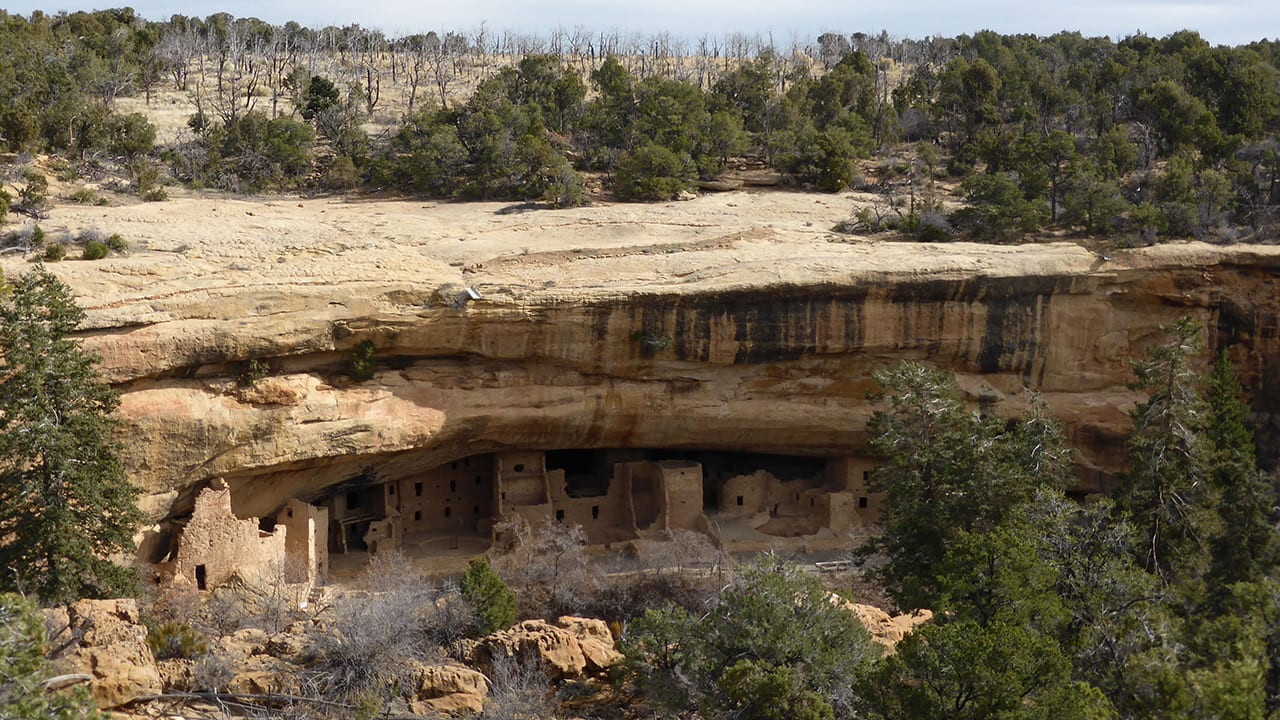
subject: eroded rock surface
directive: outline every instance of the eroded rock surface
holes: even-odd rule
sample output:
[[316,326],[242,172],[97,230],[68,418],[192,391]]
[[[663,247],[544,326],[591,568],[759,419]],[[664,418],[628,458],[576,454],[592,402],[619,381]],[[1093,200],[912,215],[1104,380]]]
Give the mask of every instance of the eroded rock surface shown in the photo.
[[[895,243],[837,236],[825,230],[855,209],[859,197],[736,192],[658,206],[617,205],[519,214],[500,213],[502,205],[274,200],[263,204],[197,196],[121,208],[58,208],[46,229],[97,227],[123,234],[137,249],[127,257],[52,265],[89,311],[83,338],[122,393],[120,416],[128,421],[125,462],[155,519],[188,513],[197,488],[225,476],[239,517],[269,516],[293,496],[309,500],[368,471],[392,481],[465,457],[507,448],[711,448],[829,457],[856,455],[864,446],[873,371],[907,359],[924,359],[953,370],[967,395],[1012,415],[1022,407],[1024,386],[1043,392],[1079,450],[1081,490],[1101,489],[1119,466],[1133,403],[1128,362],[1162,339],[1157,326],[1189,313],[1206,325],[1210,349],[1227,348],[1252,394],[1266,460],[1274,461],[1280,404],[1280,248],[1175,244],[1100,254],[1064,241],[1015,246]],[[372,378],[356,382],[348,373],[355,349],[367,341],[374,347]],[[2,269],[12,275],[26,266],[6,257]]]
[[146,641],[147,629],[140,623],[136,601],[131,599],[110,600],[81,600],[61,610],[46,611],[46,624],[51,628],[50,644],[63,649],[55,654],[55,666],[60,673],[82,673],[92,676],[89,691],[100,708],[115,708],[129,703],[142,696],[159,693],[163,687],[153,654]]

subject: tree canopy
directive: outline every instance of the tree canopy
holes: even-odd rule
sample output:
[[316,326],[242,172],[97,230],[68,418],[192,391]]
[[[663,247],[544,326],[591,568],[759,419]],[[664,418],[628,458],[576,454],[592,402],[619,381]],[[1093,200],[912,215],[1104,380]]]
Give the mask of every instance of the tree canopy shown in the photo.
[[130,590],[133,572],[112,562],[113,555],[133,549],[132,535],[143,518],[135,505],[136,489],[125,479],[113,434],[118,424],[111,416],[118,403],[117,395],[95,375],[96,358],[84,351],[72,337],[83,317],[68,287],[41,266],[12,281],[10,294],[0,304],[0,486],[0,588],[23,590],[49,602],[64,602],[83,597],[117,596]]

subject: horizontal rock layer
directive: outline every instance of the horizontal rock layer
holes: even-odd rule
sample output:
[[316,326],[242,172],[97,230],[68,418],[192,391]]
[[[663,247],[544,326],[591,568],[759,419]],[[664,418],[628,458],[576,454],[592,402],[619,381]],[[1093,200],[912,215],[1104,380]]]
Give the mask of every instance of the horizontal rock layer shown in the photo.
[[[288,205],[215,204],[227,221],[182,237],[148,206],[116,209],[115,223],[144,238],[130,257],[56,266],[89,310],[83,338],[122,395],[126,465],[155,518],[185,509],[195,489],[217,475],[227,478],[241,516],[271,513],[290,497],[312,497],[372,470],[381,480],[403,477],[457,458],[504,448],[694,448],[823,456],[860,455],[865,444],[874,371],[911,358],[953,369],[966,396],[1013,415],[1025,404],[1024,387],[1043,392],[1078,449],[1082,490],[1100,489],[1120,464],[1134,396],[1128,362],[1162,339],[1158,326],[1190,313],[1205,325],[1209,348],[1227,348],[1251,393],[1266,455],[1274,462],[1280,402],[1280,248],[1177,244],[1100,255],[1070,243],[1005,246],[871,242],[825,233],[838,212],[822,197],[814,209],[809,195],[736,193],[645,211],[621,205],[514,217],[493,205],[443,206],[435,224],[417,225],[402,203],[327,206],[327,220]],[[387,240],[352,234],[351,222],[406,212]],[[356,382],[347,373],[355,348],[368,340],[375,349],[373,378]],[[192,198],[165,203],[177,215],[207,212],[208,199]],[[241,380],[253,359],[263,363],[253,383]],[[735,202],[751,206],[740,216],[728,208]]]

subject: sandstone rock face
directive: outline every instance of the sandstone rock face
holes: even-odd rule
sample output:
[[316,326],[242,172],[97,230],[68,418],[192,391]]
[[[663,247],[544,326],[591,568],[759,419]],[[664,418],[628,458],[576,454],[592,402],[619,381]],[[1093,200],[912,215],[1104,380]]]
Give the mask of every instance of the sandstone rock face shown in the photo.
[[51,634],[51,642],[60,644],[74,637],[73,643],[54,660],[59,673],[84,673],[93,676],[88,689],[100,708],[114,708],[126,704],[141,696],[160,693],[162,685],[155,659],[146,642],[147,629],[139,622],[137,602],[131,599],[116,600],[82,600],[66,608],[65,612],[54,612],[47,619],[56,632],[67,626],[70,635],[63,633]]
[[[368,471],[388,481],[498,448],[708,448],[827,457],[856,456],[865,445],[872,372],[906,359],[926,360],[954,371],[966,396],[1013,415],[1025,404],[1024,387],[1042,392],[1079,451],[1080,490],[1104,489],[1120,464],[1134,396],[1128,362],[1162,339],[1157,326],[1189,313],[1205,325],[1210,350],[1227,349],[1253,399],[1265,459],[1274,463],[1280,427],[1280,247],[1171,244],[1100,255],[1074,244],[1053,242],[1020,246],[904,243],[838,238],[826,231],[860,199],[733,191],[664,206],[610,206],[513,216],[496,204],[330,203],[323,207],[186,198],[122,208],[60,209],[49,229],[95,226],[122,232],[139,250],[126,257],[51,267],[75,289],[88,314],[82,337],[123,395],[119,415],[130,423],[124,447],[129,477],[145,490],[144,507],[156,520],[189,512],[196,489],[219,475],[227,479],[239,517],[270,515],[292,496],[310,500]],[[373,378],[357,383],[346,375],[354,348],[367,341],[375,346]],[[269,375],[247,386],[239,381],[252,359],[265,362]],[[0,270],[22,272],[21,259],[1,258]]]
[[624,657],[616,648],[616,643],[608,626],[603,620],[568,616],[562,616],[556,620],[556,625],[568,631],[578,642],[586,662],[585,671],[589,674],[601,674]]
[[855,614],[871,636],[872,640],[882,645],[891,652],[897,644],[917,627],[932,621],[933,613],[927,609],[920,609],[892,617],[879,608],[869,605],[846,602],[842,606]]
[[501,657],[521,659],[533,656],[541,660],[549,673],[556,679],[574,678],[601,673],[621,658],[606,624],[600,620],[565,616],[560,618],[554,625],[541,620],[527,620],[509,629],[492,634],[482,639],[472,650],[472,663],[482,668],[491,668],[496,658]]
[[483,674],[464,666],[456,665],[422,665],[417,669],[414,696],[409,703],[410,710],[417,715],[432,716],[439,714],[454,716],[472,715],[482,711],[484,699],[488,696],[488,684]]

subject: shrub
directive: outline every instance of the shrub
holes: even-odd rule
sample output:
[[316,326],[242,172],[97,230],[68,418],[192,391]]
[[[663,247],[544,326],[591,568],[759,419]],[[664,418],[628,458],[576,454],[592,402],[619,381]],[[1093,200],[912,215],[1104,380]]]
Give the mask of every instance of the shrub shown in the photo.
[[19,201],[21,205],[31,208],[41,208],[47,204],[49,184],[46,176],[32,168],[27,168],[22,174],[27,183],[19,193]]
[[819,581],[793,565],[766,556],[750,564],[722,590],[706,611],[692,614],[678,608],[650,610],[629,625],[622,643],[627,673],[649,697],[672,711],[699,709],[704,718],[848,717],[854,698],[854,682],[879,652],[854,614],[836,605]]
[[50,160],[49,164],[58,179],[63,182],[71,182],[78,178],[79,175],[76,169],[71,163],[64,159],[55,157]]
[[106,246],[113,252],[120,253],[126,253],[129,249],[129,244],[119,233],[112,233],[105,241]]
[[73,203],[85,205],[92,205],[97,203],[101,197],[99,194],[86,187],[80,187],[69,197]]
[[270,373],[270,367],[267,362],[259,359],[252,359],[248,363],[238,379],[238,384],[244,387],[251,387],[267,377]]
[[474,612],[473,631],[478,637],[513,626],[517,618],[517,608],[515,596],[502,580],[492,569],[485,558],[481,557],[472,560],[462,578],[460,588],[462,596],[472,607]]
[[149,629],[147,637],[147,642],[157,660],[174,659],[194,659],[206,652],[206,644],[202,635],[185,623],[167,622]]
[[6,222],[9,211],[12,197],[0,187],[0,225],[2,225]]
[[696,176],[696,169],[692,160],[686,153],[677,153],[657,144],[648,144],[628,152],[624,152],[619,158],[613,181],[614,190],[618,197],[625,200],[671,200],[680,192],[689,189]]
[[104,242],[97,240],[90,240],[85,244],[82,257],[86,260],[98,260],[106,257],[110,252],[109,246]]
[[66,247],[61,243],[55,241],[46,243],[43,250],[43,259],[48,262],[58,262],[65,258],[66,254]]
[[354,162],[350,157],[344,155],[336,157],[320,181],[323,187],[333,190],[340,190],[352,188],[359,184],[360,178]]
[[352,356],[349,367],[349,376],[356,381],[366,381],[373,377],[375,370],[375,364],[373,357],[376,349],[374,343],[370,340],[363,340],[353,350]]
[[144,191],[140,195],[141,199],[147,202],[158,202],[168,199],[168,194],[166,188],[157,186]]

